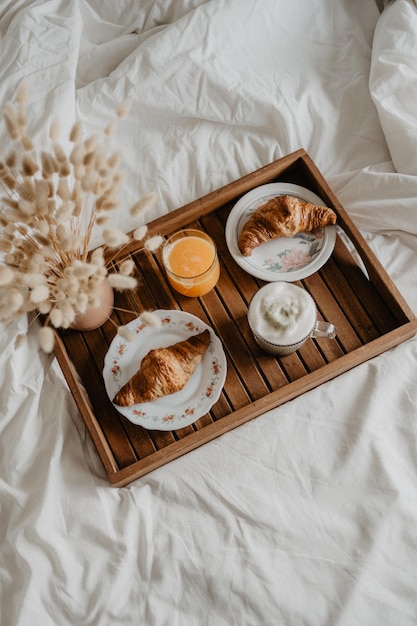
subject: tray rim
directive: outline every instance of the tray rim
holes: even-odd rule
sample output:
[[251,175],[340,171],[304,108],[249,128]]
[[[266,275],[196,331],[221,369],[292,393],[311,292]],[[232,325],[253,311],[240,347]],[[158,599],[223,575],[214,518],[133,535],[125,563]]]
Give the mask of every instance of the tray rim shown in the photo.
[[[122,487],[163,465],[282,404],[359,365],[414,336],[417,332],[417,318],[386,271],[330,188],[315,164],[304,149],[299,149],[161,217],[155,219],[148,226],[149,235],[163,233],[167,235],[177,229],[218,209],[259,185],[273,181],[299,160],[303,163],[320,195],[337,213],[339,225],[348,236],[363,262],[371,281],[398,318],[404,320],[394,329],[294,381],[198,430],[123,468],[119,468],[109,444],[91,407],[90,402],[79,381],[77,372],[69,357],[59,331],[55,331],[55,355],[65,377],[78,409],[100,457],[110,484],[115,487]],[[134,243],[113,259],[117,261],[139,251],[143,245]]]

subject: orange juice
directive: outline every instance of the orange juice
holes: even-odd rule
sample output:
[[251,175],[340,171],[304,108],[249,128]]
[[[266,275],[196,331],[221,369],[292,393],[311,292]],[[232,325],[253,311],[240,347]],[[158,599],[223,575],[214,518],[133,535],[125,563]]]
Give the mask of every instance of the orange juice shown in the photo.
[[215,244],[208,235],[198,230],[188,229],[174,234],[165,245],[163,256],[168,278],[172,287],[182,294],[191,297],[197,297],[205,294],[213,288],[218,281],[220,270]]

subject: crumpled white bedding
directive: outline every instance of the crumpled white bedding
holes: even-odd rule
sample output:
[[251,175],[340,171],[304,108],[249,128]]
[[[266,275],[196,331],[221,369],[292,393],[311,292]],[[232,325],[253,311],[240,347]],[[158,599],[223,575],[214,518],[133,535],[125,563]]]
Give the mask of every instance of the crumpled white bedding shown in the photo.
[[[0,331],[0,617],[1,626],[138,625],[142,626],[319,625],[414,626],[417,621],[417,339],[411,340],[124,487],[111,488],[55,359],[39,352],[33,327],[26,344],[15,350],[12,343],[27,321],[18,320]],[[416,155],[417,7],[415,0],[394,0],[381,15],[376,0],[172,0],[0,0],[0,101],[11,100],[24,77],[30,86],[31,133],[40,142],[47,122],[58,115],[64,134],[79,116],[89,132],[104,125],[122,100],[133,100],[131,115],[120,127],[114,143],[122,148],[129,179],[123,192],[126,203],[153,189],[159,196],[153,216],[162,215],[302,146],[310,154],[410,304],[417,312],[417,159]],[[126,230],[134,226],[122,211],[117,224]],[[3,127],[0,131],[2,149],[7,141]]]

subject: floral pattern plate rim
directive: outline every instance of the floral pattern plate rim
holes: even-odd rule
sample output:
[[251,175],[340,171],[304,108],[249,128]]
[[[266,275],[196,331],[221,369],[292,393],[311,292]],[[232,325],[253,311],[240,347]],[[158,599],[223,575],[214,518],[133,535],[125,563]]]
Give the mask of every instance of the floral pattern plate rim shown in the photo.
[[301,186],[290,183],[269,183],[258,187],[243,195],[232,209],[227,220],[225,232],[227,245],[231,254],[238,265],[248,273],[263,280],[271,282],[282,280],[290,282],[300,280],[309,276],[321,268],[333,252],[336,239],[336,228],[333,224],[308,233],[300,233],[292,237],[282,237],[263,243],[253,251],[251,256],[246,257],[241,254],[237,244],[239,235],[245,223],[256,209],[274,196],[289,194],[318,205],[325,205],[322,199],[313,192]]
[[161,320],[161,326],[157,328],[142,323],[140,316],[126,325],[134,335],[133,341],[127,341],[118,334],[113,340],[105,357],[103,375],[106,391],[111,401],[117,392],[139,368],[141,360],[150,349],[164,347],[186,339],[209,328],[211,339],[209,346],[195,372],[182,390],[151,402],[124,407],[113,405],[118,412],[135,424],[147,429],[168,431],[180,429],[191,424],[208,412],[219,397],[226,377],[227,363],[222,344],[211,328],[196,316],[182,311],[161,309],[152,312]]

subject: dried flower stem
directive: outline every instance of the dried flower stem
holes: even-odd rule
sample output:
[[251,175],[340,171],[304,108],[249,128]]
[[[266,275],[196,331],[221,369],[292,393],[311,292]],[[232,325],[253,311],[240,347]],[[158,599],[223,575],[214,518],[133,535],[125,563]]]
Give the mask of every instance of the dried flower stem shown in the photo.
[[[127,115],[129,106],[126,102],[118,108],[116,118],[108,123],[102,133],[83,138],[82,123],[75,122],[70,132],[71,152],[67,155],[58,140],[59,128],[58,121],[53,121],[49,129],[49,144],[45,143],[40,151],[36,150],[27,130],[28,118],[25,106],[28,94],[27,85],[22,85],[16,96],[17,104],[7,103],[3,110],[3,119],[14,147],[5,158],[0,158],[0,250],[3,256],[0,262],[0,322],[8,323],[18,316],[32,311],[45,316],[46,323],[57,327],[68,328],[77,314],[82,313],[88,305],[97,306],[99,285],[106,279],[117,289],[133,289],[137,282],[131,275],[134,270],[134,263],[123,262],[120,274],[109,274],[113,259],[122,253],[136,237],[105,227],[108,217],[119,205],[117,197],[124,180],[124,174],[121,170],[121,152],[108,150],[110,138],[116,129],[118,120]],[[131,216],[142,217],[155,198],[154,194],[147,194],[131,207]],[[90,243],[96,228],[101,228],[104,244],[93,252],[89,251]],[[40,336],[41,344],[46,351],[51,351],[52,329],[44,328]],[[144,238],[146,229],[142,223],[141,230]],[[104,258],[111,249],[110,259]]]

